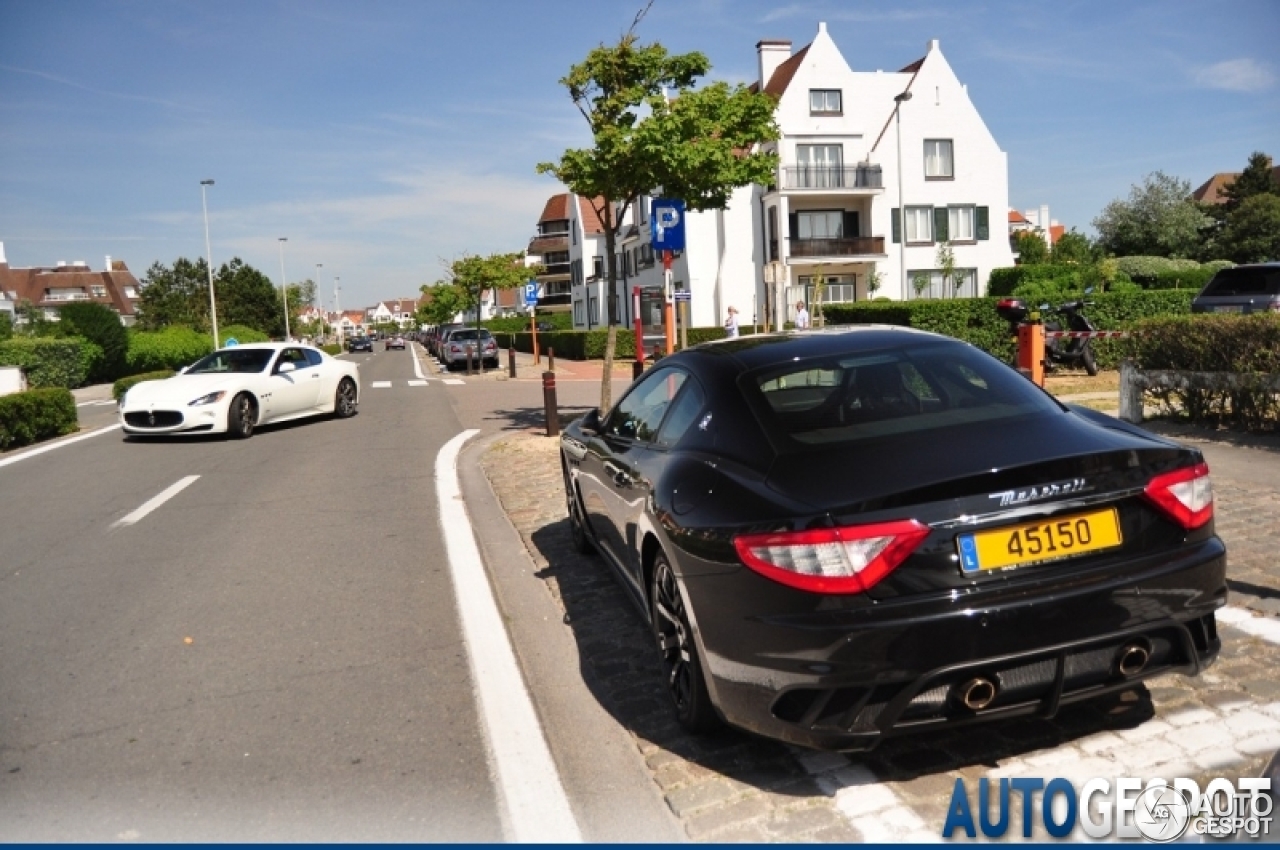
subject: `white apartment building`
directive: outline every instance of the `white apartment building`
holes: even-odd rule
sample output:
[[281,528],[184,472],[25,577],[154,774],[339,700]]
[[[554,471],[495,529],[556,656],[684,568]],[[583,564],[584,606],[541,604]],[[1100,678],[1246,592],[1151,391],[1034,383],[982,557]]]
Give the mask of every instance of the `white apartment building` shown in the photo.
[[[672,263],[675,287],[690,289],[690,325],[719,325],[732,304],[744,324],[793,320],[797,300],[812,305],[817,278],[824,280],[822,299],[826,304],[886,297],[891,299],[981,296],[991,269],[1013,265],[1007,230],[1008,162],[934,39],[923,57],[897,72],[853,72],[821,22],[813,42],[793,53],[790,41],[763,40],[757,44],[759,78],[753,87],[776,97],[780,138],[768,147],[780,156],[774,185],[745,187],[734,192],[726,209],[686,215],[686,251]],[[633,286],[643,289],[642,313],[647,334],[661,331],[662,263],[649,246],[648,198],[631,208],[619,243],[619,277],[629,298]],[[944,284],[938,252],[944,244],[953,253],[955,277]]]

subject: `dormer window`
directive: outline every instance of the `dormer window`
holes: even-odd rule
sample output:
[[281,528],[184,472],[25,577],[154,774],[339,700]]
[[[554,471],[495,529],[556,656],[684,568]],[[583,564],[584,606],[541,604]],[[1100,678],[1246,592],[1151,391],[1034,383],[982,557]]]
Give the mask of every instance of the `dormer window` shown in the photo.
[[842,90],[820,89],[811,89],[809,93],[810,97],[810,107],[811,115],[842,115]]

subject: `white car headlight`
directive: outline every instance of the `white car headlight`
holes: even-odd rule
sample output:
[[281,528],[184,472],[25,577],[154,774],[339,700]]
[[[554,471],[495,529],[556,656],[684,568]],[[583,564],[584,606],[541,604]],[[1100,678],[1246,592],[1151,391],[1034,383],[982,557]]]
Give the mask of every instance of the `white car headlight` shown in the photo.
[[189,406],[198,406],[212,404],[217,402],[225,396],[226,391],[217,391],[189,402]]

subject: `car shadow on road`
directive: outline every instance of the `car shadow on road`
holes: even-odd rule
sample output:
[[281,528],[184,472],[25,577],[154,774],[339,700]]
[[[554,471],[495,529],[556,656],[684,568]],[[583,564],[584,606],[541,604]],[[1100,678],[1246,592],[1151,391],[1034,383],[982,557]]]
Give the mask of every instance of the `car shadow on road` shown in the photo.
[[[803,750],[730,729],[707,735],[690,735],[676,722],[652,638],[631,598],[598,555],[581,555],[572,548],[567,518],[535,530],[530,538],[549,565],[538,573],[565,611],[565,620],[578,644],[581,672],[587,687],[620,724],[635,734],[659,785],[665,790],[673,783],[702,779],[716,774],[770,792],[796,797],[834,792],[829,782],[824,788],[797,757]],[[1155,716],[1148,688],[1139,685],[1122,693],[1063,708],[1054,719],[1025,718],[889,739],[869,753],[849,755],[851,763],[869,768],[879,780],[900,781],[972,767],[994,768],[1000,761],[1104,731],[1134,728]]]

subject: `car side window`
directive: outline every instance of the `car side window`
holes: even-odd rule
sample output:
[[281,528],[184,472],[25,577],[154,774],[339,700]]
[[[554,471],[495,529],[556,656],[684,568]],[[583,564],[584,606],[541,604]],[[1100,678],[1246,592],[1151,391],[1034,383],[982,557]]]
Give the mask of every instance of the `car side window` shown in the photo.
[[656,371],[647,376],[624,397],[609,415],[604,431],[611,436],[648,442],[653,441],[672,400],[676,397],[687,378],[687,373],[672,368]]
[[684,387],[669,410],[658,434],[655,443],[658,447],[669,448],[675,445],[692,425],[702,414],[706,406],[706,397],[695,381],[686,381]]
[[295,369],[299,370],[307,368],[311,365],[301,348],[287,348],[283,350],[277,363],[276,370],[279,371],[279,366],[287,362],[294,364]]
[[304,349],[304,353],[308,363],[312,366],[319,366],[322,362],[322,356],[319,351],[312,349]]

